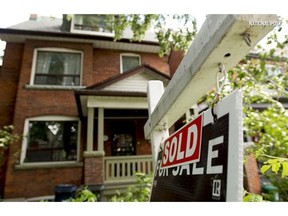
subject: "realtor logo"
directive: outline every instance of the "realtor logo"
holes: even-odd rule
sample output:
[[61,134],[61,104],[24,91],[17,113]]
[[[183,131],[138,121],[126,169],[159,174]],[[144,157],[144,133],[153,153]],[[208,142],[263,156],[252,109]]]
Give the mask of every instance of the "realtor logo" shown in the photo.
[[218,200],[219,198],[220,200],[221,192],[221,180],[213,180],[212,196],[213,198]]

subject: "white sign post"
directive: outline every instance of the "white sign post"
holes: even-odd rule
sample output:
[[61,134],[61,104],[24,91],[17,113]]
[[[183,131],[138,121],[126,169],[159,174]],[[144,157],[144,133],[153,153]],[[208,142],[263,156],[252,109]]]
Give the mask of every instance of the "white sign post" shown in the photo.
[[251,23],[269,21],[269,23],[277,23],[278,18],[277,15],[263,15],[259,14],[255,15],[227,15],[207,15],[206,19],[176,71],[159,102],[149,117],[144,127],[145,137],[150,139],[152,131],[162,130],[164,125],[169,128],[189,109],[204,95],[216,85],[216,75],[219,63],[223,64],[228,71],[240,62],[259,41],[275,27],[272,24],[264,26],[251,25]]
[[[163,82],[154,80],[156,81],[150,81],[148,86],[147,93],[149,99],[148,107],[149,115],[151,115],[164,92],[164,87]],[[151,140],[151,144],[152,154],[154,158],[153,159],[154,166],[155,166],[155,162],[157,159],[157,155],[159,148],[160,144],[163,140],[164,139],[168,137],[169,135],[168,129],[163,127],[163,129],[161,130],[156,130],[152,132]]]

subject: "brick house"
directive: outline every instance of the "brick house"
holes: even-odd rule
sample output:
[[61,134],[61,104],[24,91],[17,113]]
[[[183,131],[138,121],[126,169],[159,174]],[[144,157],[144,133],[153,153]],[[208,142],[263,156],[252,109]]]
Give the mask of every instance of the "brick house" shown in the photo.
[[[15,133],[24,135],[22,140],[10,146],[9,159],[6,165],[6,174],[2,184],[3,198],[26,198],[53,195],[55,186],[61,184],[90,185],[104,185],[104,194],[110,194],[134,182],[133,172],[139,171],[148,173],[153,170],[150,143],[144,137],[143,127],[148,117],[148,108],[146,94],[146,85],[149,80],[161,80],[166,86],[183,57],[183,53],[173,52],[160,58],[158,54],[159,46],[153,34],[148,32],[142,42],[130,42],[131,32],[125,30],[123,39],[117,42],[113,41],[113,33],[107,29],[103,21],[99,28],[84,20],[89,20],[89,15],[75,15],[72,20],[54,18],[31,15],[29,20],[6,29],[0,29],[0,39],[6,42],[6,47],[0,74],[0,127],[11,124],[15,126]],[[99,22],[101,23],[102,16],[96,16]]]

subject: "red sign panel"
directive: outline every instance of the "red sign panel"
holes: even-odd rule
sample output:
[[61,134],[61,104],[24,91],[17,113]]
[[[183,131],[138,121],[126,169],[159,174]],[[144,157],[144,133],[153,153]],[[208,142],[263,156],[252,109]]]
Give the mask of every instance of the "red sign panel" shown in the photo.
[[177,166],[181,164],[186,164],[199,161],[200,159],[200,155],[202,135],[202,114],[195,119],[189,123],[184,126],[172,135],[164,142],[164,146],[162,154],[162,158],[161,167],[165,168]]

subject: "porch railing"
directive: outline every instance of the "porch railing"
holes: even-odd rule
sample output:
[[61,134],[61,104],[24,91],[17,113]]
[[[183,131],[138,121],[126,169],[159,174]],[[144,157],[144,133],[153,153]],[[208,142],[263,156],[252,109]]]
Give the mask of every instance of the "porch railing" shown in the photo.
[[138,156],[112,156],[106,157],[104,158],[105,164],[105,175],[104,182],[107,183],[116,183],[127,182],[135,180],[134,173],[139,172],[149,174],[153,171],[153,166],[152,155],[140,155]]

